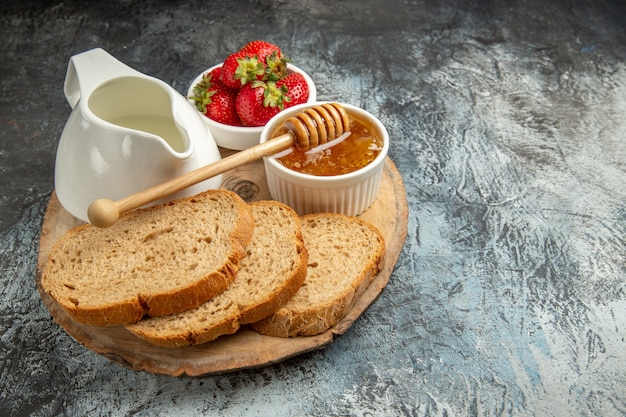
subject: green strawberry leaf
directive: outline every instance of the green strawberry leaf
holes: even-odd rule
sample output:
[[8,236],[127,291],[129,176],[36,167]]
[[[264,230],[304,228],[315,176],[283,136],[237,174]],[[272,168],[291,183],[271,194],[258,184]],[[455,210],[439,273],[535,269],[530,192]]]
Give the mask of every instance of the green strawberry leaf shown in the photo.
[[285,109],[284,108],[284,103],[290,101],[290,98],[285,94],[288,92],[288,88],[284,85],[278,87],[274,81],[266,81],[264,89],[264,94],[263,105],[266,107],[277,107],[281,110]]
[[251,57],[246,56],[242,58],[237,58],[238,65],[235,71],[234,78],[240,80],[242,86],[249,82],[257,80],[258,76],[264,76],[265,72],[265,69],[262,62],[261,63],[257,55]]
[[209,72],[202,77],[200,82],[194,86],[193,94],[190,98],[194,101],[197,108],[200,112],[205,113],[206,111],[206,106],[211,103],[211,98],[215,93],[215,91],[209,90],[213,85],[212,80],[212,76]]

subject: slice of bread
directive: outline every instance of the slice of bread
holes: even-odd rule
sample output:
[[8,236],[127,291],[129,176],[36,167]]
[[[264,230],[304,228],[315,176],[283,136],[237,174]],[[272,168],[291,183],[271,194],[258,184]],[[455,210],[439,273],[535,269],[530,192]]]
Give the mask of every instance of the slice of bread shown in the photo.
[[384,259],[385,247],[384,239],[376,227],[360,219],[337,214],[322,213],[306,215],[301,218],[301,229],[309,255],[307,277],[303,285],[292,298],[272,315],[251,325],[253,329],[262,334],[280,337],[311,336],[321,333],[338,323],[349,311],[380,270]]
[[167,347],[177,347],[199,344],[211,341],[222,335],[235,333],[241,325],[257,321],[271,314],[293,296],[305,280],[308,256],[300,230],[299,218],[293,210],[284,204],[274,201],[263,201],[250,204],[255,221],[255,228],[252,239],[247,249],[247,257],[240,262],[238,275],[227,290],[195,309],[172,315],[146,319],[134,324],[126,325],[127,329],[140,338],[155,345]]
[[171,314],[196,307],[224,291],[235,277],[239,261],[245,256],[245,249],[253,235],[254,221],[250,208],[236,193],[223,190],[210,190],[198,195],[143,209],[134,210],[121,216],[117,223],[103,230],[86,223],[73,229],[55,243],[43,270],[41,283],[44,290],[54,298],[71,318],[80,323],[99,326],[108,326],[137,322],[145,316],[158,316]]

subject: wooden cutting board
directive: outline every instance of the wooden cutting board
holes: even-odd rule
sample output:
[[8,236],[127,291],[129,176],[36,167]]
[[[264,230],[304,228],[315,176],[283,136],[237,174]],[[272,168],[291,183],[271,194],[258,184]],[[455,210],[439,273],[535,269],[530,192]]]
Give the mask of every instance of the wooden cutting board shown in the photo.
[[[242,369],[266,366],[306,352],[322,348],[347,331],[355,320],[376,300],[388,282],[405,240],[407,231],[408,211],[404,185],[401,177],[392,161],[388,157],[385,162],[381,188],[376,200],[366,212],[359,216],[377,226],[386,240],[386,256],[382,270],[349,312],[337,325],[321,334],[309,337],[280,338],[261,335],[248,329],[241,329],[235,335],[224,336],[206,344],[173,349],[153,346],[137,338],[121,326],[106,328],[83,325],[72,320],[55,301],[40,288],[41,272],[53,244],[71,228],[82,223],[63,208],[53,192],[44,216],[41,233],[36,280],[40,295],[55,321],[76,340],[91,350],[108,358],[117,364],[134,369],[175,376],[185,375],[194,376],[223,373]],[[224,173],[222,188],[235,191],[247,202],[270,199],[262,161],[257,161]],[[230,151],[222,150],[223,156]]]

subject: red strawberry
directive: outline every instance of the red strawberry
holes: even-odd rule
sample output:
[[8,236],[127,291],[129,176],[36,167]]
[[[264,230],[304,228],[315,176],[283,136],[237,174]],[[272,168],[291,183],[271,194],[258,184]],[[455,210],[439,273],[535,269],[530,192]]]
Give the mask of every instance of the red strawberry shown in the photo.
[[294,105],[303,103],[308,100],[309,93],[308,86],[303,76],[297,73],[292,73],[276,82],[272,81],[263,82],[257,81],[245,85],[239,92],[236,99],[236,110],[244,126],[263,126],[275,115],[280,111]]
[[221,72],[220,68],[216,68],[202,78],[201,82],[194,87],[194,94],[191,98],[195,101],[198,110],[211,119],[220,123],[236,126],[241,126],[241,122],[235,108],[235,102],[238,91],[230,89],[218,80]]
[[240,90],[236,99],[236,110],[244,126],[263,126],[275,115],[284,108],[284,101],[286,98],[283,91],[277,87],[275,82],[271,81],[266,82],[258,81],[244,85]]
[[216,83],[221,82],[220,79],[221,72],[222,68],[222,66],[217,66],[217,67],[213,69],[210,73],[214,82]]
[[199,82],[194,86],[193,91],[193,95],[188,98],[192,99],[195,103],[197,108],[200,112],[205,113],[206,109],[206,106],[210,100],[210,96],[209,91],[216,81],[219,82],[220,66],[208,73],[204,74]]
[[287,59],[284,56],[280,48],[272,43],[260,40],[255,40],[244,45],[240,50],[250,56],[257,56],[264,65],[265,67],[265,79],[275,81],[284,76],[286,72]]
[[249,56],[257,55],[260,60],[266,63],[266,58],[276,52],[276,58],[282,58],[283,56],[281,49],[277,46],[268,42],[260,40],[255,40],[244,45],[240,50]]
[[284,107],[287,108],[299,104],[304,103],[308,100],[309,94],[308,85],[303,75],[298,73],[292,73],[278,80],[275,84],[279,87],[286,86],[287,90],[286,95],[290,98],[286,102]]
[[220,83],[215,85],[213,88],[214,93],[211,97],[211,102],[206,107],[206,116],[215,121],[225,124],[235,126],[243,126],[237,113],[235,105],[237,95],[237,91],[229,88]]
[[264,41],[254,41],[247,44],[240,50],[228,56],[225,60],[222,67],[221,81],[229,87],[236,89],[240,88],[247,83],[256,80],[271,80],[276,81],[284,75],[286,70],[287,61],[282,52],[277,46]]
[[263,77],[265,73],[265,66],[257,57],[247,55],[245,52],[239,51],[228,56],[223,63],[220,78],[221,82],[230,88],[238,89],[249,82]]

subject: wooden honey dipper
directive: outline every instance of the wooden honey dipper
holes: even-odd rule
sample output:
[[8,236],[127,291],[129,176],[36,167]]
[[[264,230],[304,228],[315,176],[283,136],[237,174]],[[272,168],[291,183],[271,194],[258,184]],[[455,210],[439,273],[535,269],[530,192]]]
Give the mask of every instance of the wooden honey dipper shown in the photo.
[[350,121],[347,113],[343,107],[336,103],[326,103],[308,108],[288,118],[284,125],[289,131],[277,137],[185,174],[116,201],[105,199],[98,199],[91,204],[88,209],[88,216],[90,223],[97,227],[105,228],[114,224],[122,213],[132,210],[167,196],[232,169],[267,156],[273,155],[294,145],[301,149],[309,149],[337,138],[349,129]]

